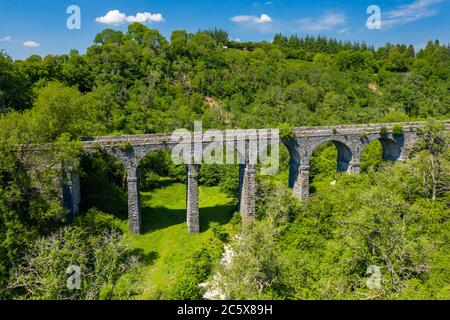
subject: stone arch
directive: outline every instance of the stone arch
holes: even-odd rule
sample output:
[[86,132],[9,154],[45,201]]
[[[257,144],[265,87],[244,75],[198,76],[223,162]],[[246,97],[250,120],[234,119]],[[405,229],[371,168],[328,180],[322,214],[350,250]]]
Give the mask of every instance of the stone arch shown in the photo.
[[[244,165],[248,163],[249,159],[250,142],[246,139],[245,139],[238,142],[236,141],[233,142],[229,141],[225,141],[223,145],[224,159],[225,164],[227,161],[227,153],[229,153],[233,152],[234,164],[237,165]],[[243,149],[241,149],[241,145],[239,144],[242,144],[246,147]]]
[[301,157],[299,152],[295,145],[292,141],[284,141],[280,143],[285,146],[287,149],[289,153],[291,161],[301,164]]
[[122,145],[114,145],[93,147],[87,148],[87,153],[103,152],[121,162],[126,174],[128,201],[128,220],[129,228],[132,233],[139,234],[142,232],[142,227],[140,201],[139,180],[140,177],[139,168],[141,160],[154,151],[165,149],[170,149],[168,145],[163,144],[159,145],[149,145],[139,144],[135,145],[126,143]]
[[106,148],[105,151],[112,156],[121,161],[126,171],[128,202],[128,223],[130,231],[135,234],[141,234],[142,230],[139,185],[139,163],[141,158],[140,155],[133,145],[126,147],[114,147]]
[[[184,219],[186,219],[188,230],[190,234],[196,234],[200,232],[198,189],[198,165],[181,163],[179,165],[185,167],[186,179],[186,200],[185,215]],[[140,179],[144,179],[143,175],[145,171],[144,165],[147,157],[153,157],[146,163],[150,165],[149,169],[154,172],[166,174],[163,172],[158,170],[159,166],[152,166],[152,159],[155,160],[152,155],[158,159],[166,157],[165,151],[170,154],[173,149],[170,145],[159,145],[155,146],[141,148],[138,164],[138,175]],[[144,217],[144,221],[147,225],[148,217]]]
[[307,198],[309,195],[309,159],[305,141],[298,139],[289,139],[282,142],[288,150],[290,157],[289,166],[288,187],[291,188],[295,196],[299,198]]
[[[295,188],[295,184],[298,179],[300,172],[300,168],[302,164],[302,160],[296,140],[291,139],[289,140],[279,140],[277,143],[279,150],[279,156],[278,171],[280,170],[281,160],[281,148],[285,148],[287,150],[289,162],[288,161],[289,170],[289,174],[287,183],[288,183],[289,188],[293,189]],[[259,145],[258,153],[262,153],[269,154],[268,148],[272,148],[273,144],[268,143],[270,144],[266,145],[261,149],[261,146]],[[269,151],[272,152],[272,150]]]
[[337,152],[337,157],[336,172],[352,172],[352,163],[354,159],[354,154],[357,152],[352,151],[352,148],[346,142],[339,139],[331,138],[333,139],[327,139],[321,140],[315,144],[310,148],[309,153],[307,159],[308,159],[308,163],[314,152],[320,146],[328,142],[332,142],[336,148]]
[[302,158],[300,155],[299,150],[295,142],[293,141],[283,141],[282,143],[287,149],[290,157],[289,166],[288,187],[295,190],[296,186],[296,182],[298,181],[300,173],[300,169],[302,165]]
[[332,140],[334,144],[338,151],[337,164],[337,172],[346,172],[349,170],[350,164],[353,158],[353,156],[352,152],[348,146],[340,141]]
[[401,154],[401,141],[397,141],[394,139],[389,138],[385,137],[382,137],[378,139],[380,142],[382,146],[383,150],[383,160],[385,160],[394,161],[399,159]]
[[[113,152],[110,148],[100,147],[95,147],[93,148],[86,148],[84,153],[81,154],[80,161],[84,171],[85,168],[91,172],[95,172],[97,168],[95,164],[98,157],[101,161],[105,161],[108,165],[104,167],[107,178],[111,183],[124,188],[124,178],[127,174],[124,157],[120,157],[117,152]],[[77,174],[78,189],[76,193],[78,194],[78,201],[81,203],[84,210],[92,208],[104,209],[102,205],[94,202],[90,195],[92,192],[106,196],[110,196],[114,197],[118,194],[111,194],[109,187],[107,187],[95,184],[93,189],[89,188],[86,189],[85,180],[91,175],[86,175],[80,176]],[[125,220],[127,210],[118,203],[114,203],[114,210],[107,211]],[[101,182],[104,180],[93,180],[96,181]],[[106,204],[106,208],[110,206],[110,204]]]
[[332,135],[328,136],[309,136],[299,137],[288,142],[288,147],[291,152],[291,163],[289,175],[289,185],[293,190],[294,194],[298,197],[304,199],[309,196],[310,164],[310,160],[315,150],[321,145],[325,143],[330,142],[334,144],[337,150],[336,169],[337,172],[350,172],[359,173],[360,167],[360,156],[362,149],[361,143],[358,137],[353,135],[348,136]]
[[137,170],[139,177],[139,181],[140,179],[141,183],[145,173],[149,170],[157,173],[160,175],[166,173],[160,170],[160,165],[159,160],[165,160],[166,154],[170,152],[170,148],[164,147],[158,147],[156,148],[149,148],[141,153],[141,154],[137,159]]
[[383,155],[382,153],[383,160],[388,161],[395,161],[401,159],[402,157],[403,148],[405,141],[404,135],[397,135],[390,134],[386,135],[374,135],[370,137],[364,147],[365,147],[374,140],[378,140],[381,144],[383,151]]

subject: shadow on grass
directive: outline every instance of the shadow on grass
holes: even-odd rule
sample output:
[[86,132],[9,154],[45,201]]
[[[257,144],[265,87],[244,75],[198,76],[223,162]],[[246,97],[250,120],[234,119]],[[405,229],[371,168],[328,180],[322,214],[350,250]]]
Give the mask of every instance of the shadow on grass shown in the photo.
[[209,229],[209,222],[217,222],[221,225],[228,224],[237,208],[232,203],[224,205],[211,207],[200,208],[200,230],[201,232],[205,231]]
[[[121,220],[128,221],[128,204],[127,193],[115,185],[94,176],[87,176],[82,179],[81,197],[82,201],[80,206],[82,211],[86,211],[91,208],[95,208],[101,211],[111,214]],[[141,206],[142,228],[143,233],[151,232],[163,229],[186,222],[186,209],[172,209],[162,206],[152,207],[150,204],[155,194],[147,193],[141,197]],[[230,220],[236,208],[232,203],[212,207],[200,208],[200,231],[203,232],[209,230],[209,223],[214,221],[220,224],[227,224]],[[158,188],[151,190],[168,187],[175,182],[169,179],[158,181]]]
[[[143,233],[151,232],[166,228],[186,222],[186,209],[172,209],[161,206],[152,207],[142,203],[141,212]],[[86,194],[84,200],[91,205],[89,208],[94,208],[111,214],[123,221],[128,220],[128,206],[126,197],[118,194],[108,196],[107,194],[97,195],[90,197]],[[222,225],[229,222],[237,207],[231,203],[212,207],[200,208],[200,231],[203,232],[209,230],[209,223],[214,221]],[[152,195],[145,195],[145,203],[152,199]],[[83,207],[87,207],[85,204]],[[97,205],[92,205],[94,203]]]
[[158,189],[162,189],[168,187],[177,182],[176,180],[172,179],[162,179],[158,181],[157,181],[153,187],[151,188],[143,188],[145,187],[140,188],[140,191],[143,192],[150,192],[154,191]]
[[[142,229],[144,234],[187,222],[186,221],[186,209],[171,209],[164,207],[152,207],[144,206],[141,211],[142,217]],[[209,223],[214,221],[220,224],[225,224],[229,222],[235,209],[235,206],[231,204],[204,208],[200,208],[200,231],[203,232],[209,230]]]
[[127,193],[122,190],[118,186],[108,182],[102,181],[94,176],[92,177],[82,177],[81,182],[81,196],[80,211],[85,212],[92,208],[96,208],[96,209],[114,216],[121,220],[125,220],[128,219],[128,198]]
[[136,249],[131,250],[130,255],[139,257],[141,262],[146,265],[152,265],[159,257],[159,256],[158,252],[153,251],[146,253],[145,253],[143,249],[139,248],[134,248]]

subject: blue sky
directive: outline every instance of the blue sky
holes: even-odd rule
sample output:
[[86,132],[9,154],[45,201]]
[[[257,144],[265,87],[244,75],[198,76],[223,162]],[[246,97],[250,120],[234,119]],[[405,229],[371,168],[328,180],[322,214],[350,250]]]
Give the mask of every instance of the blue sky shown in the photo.
[[[423,47],[428,40],[438,39],[443,42],[450,42],[450,0],[394,0],[384,1],[366,0],[350,1],[346,0],[336,1],[273,0],[269,1],[241,0],[197,1],[177,0],[107,0],[0,0],[0,48],[16,59],[23,59],[32,54],[42,55],[67,53],[71,48],[83,52],[91,45],[96,34],[107,27],[125,31],[131,21],[139,21],[159,31],[168,38],[173,30],[182,29],[194,32],[200,29],[219,27],[228,31],[232,39],[259,41],[264,40],[270,41],[275,33],[307,35],[315,35],[319,34],[343,40],[356,40],[379,46],[388,42],[412,44],[417,48]],[[382,29],[369,30],[366,26],[367,9],[369,5],[377,5],[381,8]],[[81,30],[70,30],[65,26],[69,15],[65,12],[70,5],[77,5],[81,10]]]

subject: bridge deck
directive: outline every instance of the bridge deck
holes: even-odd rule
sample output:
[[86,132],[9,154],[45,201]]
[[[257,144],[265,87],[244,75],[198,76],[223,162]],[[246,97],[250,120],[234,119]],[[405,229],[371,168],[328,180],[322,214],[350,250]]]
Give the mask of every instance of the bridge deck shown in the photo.
[[[320,136],[329,135],[335,132],[339,134],[379,133],[383,127],[391,131],[397,125],[401,125],[405,132],[415,131],[420,127],[424,126],[427,122],[400,122],[398,123],[382,123],[366,124],[348,125],[326,126],[320,126],[298,127],[293,129],[295,137]],[[171,141],[172,133],[157,133],[155,134],[122,135],[118,136],[101,136],[89,138],[83,140],[85,147],[90,148],[96,146],[119,146],[125,143],[130,143],[133,145],[174,144],[178,143]],[[258,133],[261,138],[261,129],[257,129],[257,134],[252,133],[248,134],[242,133],[241,138],[244,137],[248,140],[258,139]],[[442,121],[446,129],[450,131],[450,120]],[[225,136],[223,141],[235,141],[235,138],[229,139]],[[263,129],[269,132],[264,132],[270,139],[270,129]]]

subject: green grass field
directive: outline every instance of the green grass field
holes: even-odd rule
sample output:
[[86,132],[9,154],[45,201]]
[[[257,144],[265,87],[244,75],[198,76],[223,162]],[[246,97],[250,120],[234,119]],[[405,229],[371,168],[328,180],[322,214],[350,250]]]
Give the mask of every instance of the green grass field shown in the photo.
[[122,221],[122,227],[129,236],[132,247],[143,251],[145,258],[145,266],[142,273],[142,279],[138,282],[143,292],[138,299],[158,299],[164,296],[171,284],[184,269],[186,261],[194,251],[208,241],[212,234],[208,227],[211,221],[218,222],[228,228],[234,209],[229,198],[216,187],[199,186],[200,218],[201,234],[189,236],[186,223],[186,189],[184,184],[176,183],[169,183],[163,187],[150,192],[141,193],[141,197],[143,234],[138,236],[130,234],[127,227],[127,220]]

